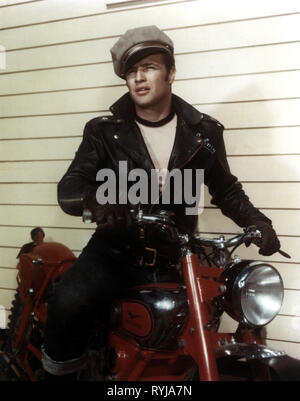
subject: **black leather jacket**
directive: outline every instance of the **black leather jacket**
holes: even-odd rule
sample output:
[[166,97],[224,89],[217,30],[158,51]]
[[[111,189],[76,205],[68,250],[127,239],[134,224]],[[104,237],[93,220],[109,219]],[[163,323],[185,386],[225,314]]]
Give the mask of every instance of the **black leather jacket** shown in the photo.
[[[58,185],[58,201],[61,207],[67,214],[81,216],[88,197],[94,196],[99,183],[95,180],[97,172],[101,169],[108,168],[118,172],[119,161],[128,161],[128,170],[135,168],[142,168],[148,173],[155,168],[149,154],[140,132],[134,121],[134,106],[128,93],[116,102],[110,109],[113,114],[112,116],[94,118],[87,123],[84,130],[83,138],[75,157],[70,166]],[[252,224],[259,219],[271,223],[268,218],[252,205],[237,179],[229,170],[223,138],[223,127],[220,123],[209,116],[200,112],[180,98],[173,94],[173,105],[178,117],[178,121],[175,142],[170,158],[168,169],[204,169],[205,184],[207,185],[212,196],[212,203],[220,208],[223,214],[232,219],[238,226],[245,227]],[[171,209],[175,214],[179,225],[183,231],[190,232],[195,230],[197,223],[197,216],[185,216],[185,205],[171,205],[166,209]],[[152,206],[144,205],[145,210]],[[160,206],[156,205],[154,209]]]

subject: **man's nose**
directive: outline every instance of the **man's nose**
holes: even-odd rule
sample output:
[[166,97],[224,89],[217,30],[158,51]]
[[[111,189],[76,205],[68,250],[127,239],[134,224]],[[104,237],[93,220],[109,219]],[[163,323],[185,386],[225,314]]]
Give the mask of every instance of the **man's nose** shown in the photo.
[[143,70],[139,68],[138,68],[136,72],[135,79],[136,82],[144,81],[145,79],[145,75]]

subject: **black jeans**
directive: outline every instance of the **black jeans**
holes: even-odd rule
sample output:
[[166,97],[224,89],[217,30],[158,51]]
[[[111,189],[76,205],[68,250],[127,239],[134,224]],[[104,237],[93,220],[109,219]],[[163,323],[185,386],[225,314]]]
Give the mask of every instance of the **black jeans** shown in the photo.
[[128,287],[141,284],[156,282],[179,281],[178,271],[168,269],[160,270],[149,267],[138,267],[133,264],[132,252],[126,243],[121,243],[103,237],[100,233],[96,231],[75,263],[68,269],[59,282],[54,285],[53,293],[49,300],[47,308],[47,319],[45,331],[45,351],[54,361],[65,361],[78,358],[84,353],[94,322],[96,318],[104,323],[108,322],[110,306],[114,298],[121,296]]

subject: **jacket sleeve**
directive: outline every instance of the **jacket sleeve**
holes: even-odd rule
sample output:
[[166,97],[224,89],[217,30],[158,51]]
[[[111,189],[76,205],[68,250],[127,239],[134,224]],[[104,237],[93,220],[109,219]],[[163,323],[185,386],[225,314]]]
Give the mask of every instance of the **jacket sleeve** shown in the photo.
[[101,155],[101,146],[96,147],[95,130],[91,119],[85,126],[82,141],[76,153],[74,158],[67,171],[58,184],[57,194],[58,198],[58,202],[63,211],[68,214],[76,216],[81,216],[85,205],[85,201],[91,192],[96,192],[96,175],[104,161],[104,148]]
[[223,127],[218,127],[217,130],[218,130],[216,138],[216,152],[214,161],[206,180],[210,194],[212,195],[211,203],[220,208],[223,214],[233,220],[238,225],[241,227],[246,227],[253,224],[257,221],[264,221],[271,225],[271,220],[258,210],[250,201],[243,189],[242,184],[238,180],[230,171],[227,159],[225,146],[223,136]]

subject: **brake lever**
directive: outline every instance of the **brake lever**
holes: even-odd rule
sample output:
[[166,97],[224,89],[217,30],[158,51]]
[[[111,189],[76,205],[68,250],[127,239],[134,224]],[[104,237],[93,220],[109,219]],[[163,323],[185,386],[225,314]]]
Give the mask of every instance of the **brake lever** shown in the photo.
[[281,250],[278,250],[278,254],[279,253],[283,256],[290,259],[292,257],[290,255],[285,252]]

